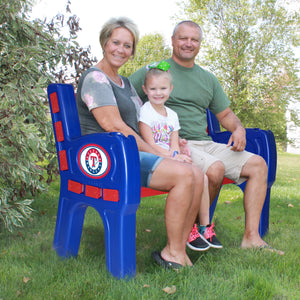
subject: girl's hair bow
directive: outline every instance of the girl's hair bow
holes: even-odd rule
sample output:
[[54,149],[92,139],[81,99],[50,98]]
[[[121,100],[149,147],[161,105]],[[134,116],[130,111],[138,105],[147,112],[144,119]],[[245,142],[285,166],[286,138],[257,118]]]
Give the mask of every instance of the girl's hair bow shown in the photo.
[[170,67],[170,64],[167,62],[163,60],[162,60],[158,62],[153,62],[148,65],[147,64],[147,69],[159,69],[163,71],[168,71]]

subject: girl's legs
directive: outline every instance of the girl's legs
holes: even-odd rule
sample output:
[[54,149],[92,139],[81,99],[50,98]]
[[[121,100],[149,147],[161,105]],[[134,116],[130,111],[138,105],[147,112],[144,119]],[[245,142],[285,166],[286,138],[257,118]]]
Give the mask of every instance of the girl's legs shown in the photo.
[[193,201],[194,205],[191,206],[189,214],[187,216],[185,231],[184,236],[184,243],[186,244],[192,228],[194,224],[194,218],[191,218],[191,216],[195,215],[195,211],[199,212],[200,207],[201,203],[200,199],[202,199],[202,195],[204,187],[204,178],[205,174],[197,167],[193,165],[192,166],[195,180],[194,189],[194,197]]
[[208,225],[209,223],[209,214],[210,202],[208,184],[208,178],[205,174],[204,176],[204,183],[202,196],[200,204],[200,208],[198,216],[199,216],[199,224],[202,225]]
[[196,251],[204,251],[209,249],[209,247],[218,248],[222,248],[222,245],[216,237],[214,230],[214,223],[210,224],[209,214],[210,202],[209,190],[208,177],[204,174],[204,180],[203,191],[200,203],[200,207],[198,215],[195,226],[192,230],[189,237],[189,242],[188,246],[192,249]]

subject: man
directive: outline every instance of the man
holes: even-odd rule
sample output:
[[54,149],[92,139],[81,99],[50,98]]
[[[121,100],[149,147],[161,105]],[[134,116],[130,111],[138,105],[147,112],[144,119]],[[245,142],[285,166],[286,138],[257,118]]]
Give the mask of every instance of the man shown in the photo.
[[[166,105],[177,112],[181,125],[180,136],[187,140],[193,162],[207,174],[209,181],[209,192],[211,202],[215,199],[222,185],[224,175],[240,184],[247,179],[247,183],[244,194],[245,228],[241,248],[264,248],[273,250],[260,236],[258,231],[260,217],[266,194],[267,186],[267,166],[263,158],[257,155],[244,151],[246,143],[245,130],[240,121],[229,107],[230,103],[219,82],[214,75],[194,63],[200,48],[202,37],[202,31],[199,25],[191,21],[183,21],[176,25],[173,32],[172,39],[173,54],[171,58],[167,60],[171,66],[169,70],[173,78],[174,88]],[[227,145],[213,142],[206,132],[207,125],[206,114],[207,107],[213,112],[223,127],[229,130],[232,134]],[[142,89],[143,82],[146,69],[142,68],[133,74],[129,78],[144,102],[146,97]]]

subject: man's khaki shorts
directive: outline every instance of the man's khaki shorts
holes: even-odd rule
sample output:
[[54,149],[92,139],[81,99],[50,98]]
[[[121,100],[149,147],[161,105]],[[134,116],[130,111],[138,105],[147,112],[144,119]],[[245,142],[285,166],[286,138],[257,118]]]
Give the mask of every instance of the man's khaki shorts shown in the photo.
[[191,152],[191,156],[193,163],[199,167],[202,171],[206,173],[208,169],[214,162],[218,161],[222,161],[225,166],[225,177],[229,178],[239,184],[243,183],[248,178],[240,177],[240,175],[242,168],[249,158],[255,154],[245,151],[239,152],[235,152],[231,150],[226,144],[218,143],[211,141],[199,141],[191,140],[187,142]]

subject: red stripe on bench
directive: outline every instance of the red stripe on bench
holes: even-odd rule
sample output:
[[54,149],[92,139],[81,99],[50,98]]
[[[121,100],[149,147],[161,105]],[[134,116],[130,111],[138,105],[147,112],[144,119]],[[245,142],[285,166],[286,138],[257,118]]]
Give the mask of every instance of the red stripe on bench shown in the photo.
[[[141,187],[141,198],[146,197],[154,196],[163,194],[167,194],[167,192],[160,191],[149,188],[143,187]],[[234,181],[229,179],[225,177],[222,184],[224,185],[227,184],[235,183]]]
[[154,196],[162,194],[167,194],[167,192],[160,191],[151,189],[150,188],[142,187],[141,190],[141,198],[145,197]]
[[68,170],[68,165],[66,152],[65,150],[61,150],[60,152],[59,150],[59,158],[61,172],[62,171]]
[[83,192],[83,184],[80,183],[72,180],[68,180],[68,190],[77,194],[82,194]]
[[64,141],[64,135],[63,131],[62,122],[60,121],[56,122],[55,121],[54,127],[55,125],[55,130],[57,141],[60,142]]
[[101,196],[101,188],[96,187],[94,186],[86,185],[85,188],[85,194],[87,197],[96,198],[94,199],[99,199]]
[[119,200],[119,192],[118,190],[108,189],[103,189],[103,200],[107,201],[118,202]]
[[57,93],[55,92],[51,94],[50,95],[50,100],[53,114],[57,113],[61,110],[59,110],[59,106],[58,102]]

